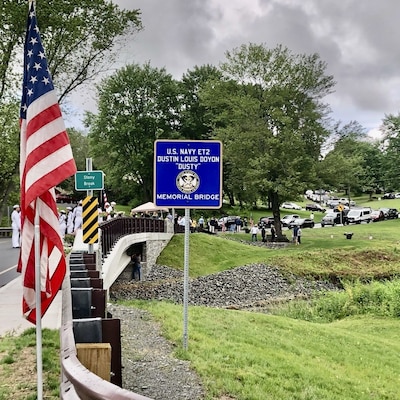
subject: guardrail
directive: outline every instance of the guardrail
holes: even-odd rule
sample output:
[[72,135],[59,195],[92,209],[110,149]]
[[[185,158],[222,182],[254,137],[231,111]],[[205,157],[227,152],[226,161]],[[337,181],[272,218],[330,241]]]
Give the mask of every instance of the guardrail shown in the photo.
[[[96,336],[102,336],[101,327],[99,332],[93,324],[93,322],[97,325],[104,323],[120,321],[107,318],[90,318],[92,315],[96,316],[105,314],[105,308],[103,311],[101,305],[85,304],[82,306],[80,301],[74,301],[72,294],[73,289],[72,284],[73,279],[81,280],[85,265],[96,265],[88,256],[85,260],[83,254],[81,258],[74,258],[74,261],[70,258],[71,275],[65,277],[62,290],[63,299],[62,320],[62,325],[60,331],[61,355],[62,382],[60,386],[60,395],[61,399],[70,400],[81,399],[86,400],[93,399],[122,400],[126,399],[131,400],[151,400],[151,399],[124,389],[104,379],[87,369],[79,360],[77,356],[76,341],[76,337],[79,332],[79,323],[83,324],[84,331],[80,335],[84,337],[83,341],[87,342],[92,340],[96,341]],[[112,334],[104,339],[113,341],[118,334],[116,335],[114,323]],[[117,354],[117,358],[121,356],[117,343],[114,347],[113,353]],[[83,314],[84,318],[73,319],[74,316],[77,312]],[[121,360],[116,360],[117,367],[113,366],[113,360],[111,360],[111,369],[122,367],[117,363]],[[71,278],[72,274],[72,270],[77,273],[80,278]],[[83,282],[87,279],[91,279],[89,275],[95,275],[87,273],[87,278],[83,278]],[[75,282],[74,285],[82,286],[79,282]],[[117,341],[121,339],[117,336]],[[109,374],[115,376],[115,373]],[[122,378],[120,383],[122,387]],[[93,314],[91,310],[95,310]]]
[[0,237],[10,237],[11,239],[12,233],[12,228],[10,227],[0,227]]
[[[60,388],[60,399],[71,400],[80,399],[87,400],[91,399],[122,400],[151,400],[150,398],[137,394],[122,388],[122,376],[120,330],[120,323],[106,313],[106,291],[102,289],[103,285],[102,280],[96,270],[96,262],[94,255],[71,254],[69,258],[70,275],[65,278],[62,290],[62,325],[60,331],[62,381]],[[101,246],[103,254],[107,254],[121,237],[130,234],[145,232],[165,232],[165,221],[149,218],[118,217],[100,224],[101,233]],[[78,360],[77,343],[111,343],[112,353],[111,351],[110,381],[103,379],[87,368]]]

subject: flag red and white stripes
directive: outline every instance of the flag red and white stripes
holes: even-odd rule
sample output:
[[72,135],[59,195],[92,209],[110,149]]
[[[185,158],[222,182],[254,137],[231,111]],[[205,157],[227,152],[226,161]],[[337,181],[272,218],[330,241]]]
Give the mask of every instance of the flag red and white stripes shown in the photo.
[[107,195],[105,190],[103,190],[103,199],[102,204],[102,208],[104,211],[106,207],[105,204],[108,203]]
[[21,145],[20,162],[21,184],[21,216],[22,220],[21,247],[18,269],[23,275],[23,313],[29,321],[36,323],[35,278],[35,241],[34,228],[35,212],[39,214],[40,245],[41,317],[45,313],[61,286],[66,272],[66,264],[62,241],[59,231],[58,215],[54,187],[75,173],[76,167],[68,137],[47,64],[37,25],[33,1],[30,6],[24,52],[24,72],[21,107]]

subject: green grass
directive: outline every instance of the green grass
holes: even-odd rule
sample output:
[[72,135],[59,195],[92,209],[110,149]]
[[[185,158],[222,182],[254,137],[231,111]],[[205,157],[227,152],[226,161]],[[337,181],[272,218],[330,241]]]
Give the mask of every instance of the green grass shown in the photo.
[[[20,336],[14,336],[8,335],[0,338],[0,400],[17,399],[35,399],[37,379],[36,374],[36,332],[35,328],[30,328],[22,333]],[[46,399],[55,399],[59,398],[60,375],[59,349],[59,334],[58,330],[50,330],[45,328],[42,332],[42,353],[43,375],[43,392]]]
[[216,399],[226,396],[238,400],[257,400],[278,399],[282,400],[325,399],[398,399],[398,366],[400,359],[400,320],[371,317],[355,317],[327,324],[319,324],[283,317],[250,312],[214,309],[203,307],[189,307],[189,348],[186,353],[182,348],[182,307],[164,302],[129,302],[131,306],[147,308],[157,320],[161,322],[166,337],[177,346],[177,354],[189,360],[193,368],[199,373],[207,391],[207,399]]
[[[200,375],[207,391],[207,399],[218,399],[224,396],[238,400],[253,399],[307,400],[318,399],[397,399],[400,355],[400,280],[395,279],[400,273],[400,248],[399,235],[400,220],[341,227],[330,227],[318,229],[303,229],[303,244],[276,250],[242,244],[240,240],[250,241],[250,234],[229,234],[214,236],[191,233],[189,241],[190,255],[189,270],[192,277],[208,274],[246,264],[261,262],[277,266],[282,270],[313,278],[334,279],[343,283],[344,291],[326,293],[308,301],[291,302],[270,308],[272,314],[194,307],[189,307],[189,350],[185,352],[182,346],[182,307],[164,302],[130,302],[131,306],[147,308],[162,325],[166,337],[176,345],[176,355],[191,361],[191,365]],[[157,263],[183,268],[183,235],[176,235],[160,256]],[[346,239],[344,232],[354,232],[352,240]]]
[[[360,278],[381,278],[400,274],[400,244],[399,237],[400,219],[375,223],[347,226],[343,227],[339,226],[316,229],[303,229],[302,244],[298,246],[290,245],[282,249],[273,250],[266,247],[250,246],[239,241],[243,240],[250,242],[251,234],[220,234],[216,237],[204,234],[191,234],[189,240],[189,270],[190,276],[195,277],[209,274],[251,263],[266,263],[278,266],[287,271],[301,275],[319,277]],[[157,263],[183,269],[184,234],[174,236],[170,243],[163,251],[159,257]],[[346,239],[344,232],[354,232],[351,240]]]
[[[393,279],[400,273],[400,219],[380,223],[318,229],[303,229],[302,244],[275,250],[244,244],[240,240],[250,241],[250,234],[228,234],[215,236],[191,233],[189,242],[190,252],[189,272],[193,278],[244,265],[258,262],[278,266],[281,270],[309,277],[341,280],[345,289],[338,293],[328,293],[306,301],[293,302],[269,309],[274,314],[196,307],[189,307],[188,352],[182,347],[183,313],[182,306],[165,302],[145,301],[127,302],[130,306],[147,309],[161,325],[165,336],[174,344],[176,356],[188,360],[201,378],[207,393],[206,400],[234,399],[239,400],[276,400],[398,399],[400,349],[400,280]],[[34,329],[19,337],[0,338],[0,400],[12,398],[34,398],[35,376],[31,374],[25,382],[16,382],[12,373],[22,358],[23,349],[34,347]],[[47,353],[45,362],[47,398],[59,398],[59,362],[58,331],[49,331],[55,333],[45,345]],[[156,263],[183,269],[184,235],[175,235]],[[254,220],[258,216],[271,215],[267,210],[253,211]],[[344,233],[351,231],[355,234],[350,241],[345,238]],[[398,200],[387,200],[391,207],[400,207],[393,204]],[[26,365],[21,365],[19,370],[26,371]],[[16,396],[31,391],[24,397]]]
[[[193,277],[207,275],[229,269],[251,262],[254,260],[261,261],[266,259],[266,250],[261,248],[253,247],[234,241],[227,240],[221,237],[217,237],[205,234],[191,234],[189,241],[189,253],[190,275]],[[158,264],[173,266],[182,270],[184,265],[183,261],[184,249],[184,234],[175,235],[159,257],[157,261]]]
[[396,319],[400,317],[400,280],[396,279],[391,281],[373,281],[365,285],[359,281],[354,283],[344,282],[344,290],[339,292],[334,292],[316,293],[312,299],[286,303],[271,310],[276,314],[314,322],[330,322],[352,316],[367,315],[372,315],[378,317],[388,317]]

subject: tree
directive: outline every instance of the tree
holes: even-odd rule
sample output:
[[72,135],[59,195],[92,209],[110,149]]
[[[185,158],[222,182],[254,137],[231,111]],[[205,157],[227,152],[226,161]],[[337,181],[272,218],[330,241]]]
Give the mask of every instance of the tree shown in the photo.
[[[72,92],[81,85],[90,82],[102,72],[109,70],[110,64],[125,42],[129,35],[141,28],[138,10],[126,11],[106,0],[50,0],[46,2],[41,2],[36,6],[37,17],[50,71],[56,88],[59,94],[59,100],[62,104]],[[3,0],[0,5],[0,16],[2,23],[0,27],[1,40],[0,47],[0,113],[9,113],[9,105],[19,103],[16,94],[20,89],[22,81],[22,71],[21,71],[28,5],[25,0]],[[19,153],[6,147],[2,153],[14,158],[6,163],[8,170],[0,176],[0,187],[9,188],[11,195],[16,195],[18,187],[18,168],[12,168],[19,163]],[[5,129],[0,131],[3,149],[7,143],[14,147],[16,139],[9,141]],[[13,111],[12,117],[17,127],[19,114],[17,106]],[[0,200],[0,209],[3,209],[7,198],[3,195]],[[0,119],[6,120],[9,115],[0,115]]]
[[[112,62],[129,35],[141,28],[138,10],[128,11],[122,10],[117,6],[105,0],[48,0],[37,5],[36,12],[42,40],[52,78],[59,93],[59,101],[62,102],[69,93],[82,84],[93,79],[100,73],[109,70],[109,66]],[[26,1],[4,0],[0,9],[2,24],[0,31],[2,39],[1,49],[0,78],[3,86],[0,92],[0,101],[7,88],[13,90],[19,87],[21,80],[14,70],[20,70],[21,57],[25,35],[28,6]]]
[[351,192],[356,194],[369,193],[370,197],[378,191],[381,186],[381,182],[382,154],[378,145],[367,141],[367,134],[364,128],[356,121],[353,121],[341,127],[340,123],[334,127],[334,133],[332,137],[336,138],[333,149],[329,152],[321,162],[319,172],[323,182],[330,188],[342,189],[350,198]]
[[400,113],[396,115],[390,114],[385,116],[381,129],[384,135],[382,143],[383,158],[382,175],[383,184],[382,185],[385,191],[389,191],[398,190],[400,187],[400,162],[399,164],[400,156]]
[[[78,171],[86,171],[86,159],[90,157],[89,138],[82,132],[74,128],[67,128],[71,146]],[[74,192],[75,184],[75,180],[74,175],[60,184],[59,187],[70,193]]]
[[106,174],[107,185],[116,191],[123,192],[126,196],[125,200],[139,202],[150,201],[153,197],[153,167],[154,141],[158,139],[178,138],[180,106],[178,84],[164,69],[152,68],[148,63],[143,66],[135,64],[127,66],[103,81],[98,87],[98,115],[87,113],[86,123],[89,128],[90,146],[93,151],[96,165],[101,166]]
[[205,140],[212,138],[211,122],[209,117],[208,119],[206,108],[201,103],[199,99],[199,94],[201,90],[207,82],[220,79],[222,75],[220,71],[215,67],[211,65],[205,65],[199,67],[197,66],[192,70],[187,71],[183,76],[180,86],[182,105],[180,116],[181,125],[180,130],[181,136],[186,139]]
[[19,186],[18,169],[19,171],[19,127],[18,120],[14,117],[18,113],[19,107],[18,103],[0,104],[0,166],[0,204],[2,205],[0,208],[0,220],[1,222],[6,205],[19,202],[19,194],[16,194],[16,190]]
[[303,193],[307,186],[316,179],[316,168],[321,155],[321,147],[328,134],[323,120],[328,110],[320,100],[330,92],[334,84],[333,78],[325,74],[326,64],[320,60],[318,55],[295,55],[282,45],[270,50],[263,45],[249,44],[226,53],[227,61],[221,65],[224,81],[219,83],[215,82],[208,85],[201,95],[202,100],[214,115],[215,134],[224,144],[224,158],[229,164],[230,177],[228,179],[236,198],[246,193],[247,198],[270,200],[278,235],[281,236],[280,214],[279,207],[282,202]]

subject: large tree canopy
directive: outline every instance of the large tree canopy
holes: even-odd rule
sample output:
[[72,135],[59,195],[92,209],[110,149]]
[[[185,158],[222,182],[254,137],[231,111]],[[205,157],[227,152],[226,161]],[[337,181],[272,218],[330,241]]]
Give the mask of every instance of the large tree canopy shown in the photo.
[[199,101],[199,92],[205,87],[206,83],[212,80],[219,79],[222,77],[222,73],[216,67],[209,65],[199,67],[197,66],[192,70],[187,71],[183,76],[181,83],[180,81],[181,100],[182,106],[180,116],[181,125],[180,130],[181,136],[186,139],[192,139],[203,140],[210,139],[213,135],[211,127],[211,122],[210,118],[207,114],[206,109],[203,104]]
[[[15,115],[18,114],[19,107],[19,103],[10,103],[6,104],[0,104],[0,132],[1,136],[0,145],[0,200],[1,204],[7,205],[7,204],[19,202],[19,194],[15,193],[19,185],[18,173],[19,167],[19,125]],[[2,216],[2,208],[0,208],[0,221]]]
[[400,113],[396,115],[390,114],[385,116],[383,123],[381,128],[384,134],[382,146],[384,155],[382,170],[382,187],[387,191],[398,190],[400,187],[400,162],[399,164],[400,156]]
[[[61,101],[78,86],[93,79],[101,72],[108,71],[123,44],[127,40],[126,35],[130,35],[141,28],[138,10],[130,11],[122,10],[111,2],[104,0],[50,0],[37,3],[36,12],[42,40],[46,54],[50,71]],[[25,36],[28,7],[27,1],[17,0],[4,0],[0,7],[0,17],[2,21],[0,28],[1,39],[0,66],[0,77],[1,83],[0,102],[4,93],[15,93],[15,89],[20,87],[22,80],[20,74],[22,63],[23,44]]]
[[[90,142],[95,158],[95,163],[103,168],[106,175],[106,184],[120,193],[119,201],[131,201],[142,202],[152,200],[153,178],[153,167],[154,141],[158,139],[176,138],[179,127],[179,114],[180,106],[178,84],[164,69],[153,68],[148,64],[141,66],[134,64],[121,69],[111,77],[104,80],[98,88],[98,115],[88,113],[86,122],[90,129]],[[122,193],[126,198],[121,198]]]
[[[55,87],[59,95],[59,101],[63,102],[75,89],[85,83],[91,83],[96,76],[103,71],[109,71],[115,57],[129,36],[141,28],[139,11],[123,11],[107,0],[49,0],[37,2],[36,7],[37,18],[45,51]],[[0,215],[10,196],[16,196],[18,192],[18,166],[19,162],[18,141],[18,126],[19,112],[18,107],[19,95],[22,83],[22,60],[28,10],[28,2],[24,0],[3,0],[0,5],[0,36],[0,120],[4,122],[0,126],[0,140],[2,144],[3,168],[7,168],[6,172],[0,175]]]
[[213,116],[216,136],[224,142],[224,156],[226,169],[229,173],[225,181],[226,189],[232,190],[232,197],[251,199],[263,198],[271,204],[276,223],[280,233],[280,218],[279,209],[280,203],[301,194],[308,185],[316,179],[315,171],[321,154],[321,147],[328,134],[322,123],[328,109],[321,101],[323,97],[331,92],[334,84],[333,78],[325,73],[326,64],[319,59],[318,55],[295,55],[282,45],[270,50],[263,45],[248,44],[227,53],[227,60],[221,66],[224,80],[211,82],[202,93],[201,99]]
[[375,193],[382,187],[382,154],[377,143],[371,143],[367,141],[367,135],[365,130],[357,121],[353,121],[343,126],[339,123],[335,125],[333,134],[334,142],[332,150],[328,152],[320,164],[319,169],[319,176],[324,184],[325,188],[341,190],[347,193],[350,198],[352,194],[369,193],[371,197]]

